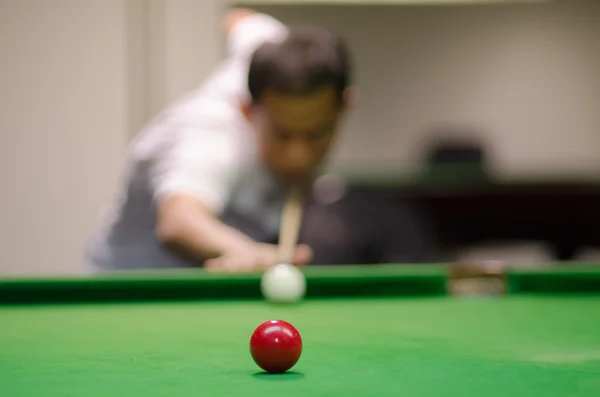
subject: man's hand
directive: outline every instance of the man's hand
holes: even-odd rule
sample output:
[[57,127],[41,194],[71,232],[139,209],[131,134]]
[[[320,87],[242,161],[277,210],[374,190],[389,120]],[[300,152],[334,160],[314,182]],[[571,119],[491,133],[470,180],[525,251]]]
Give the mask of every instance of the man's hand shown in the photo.
[[[277,246],[273,245],[257,243],[246,235],[224,224],[200,201],[196,198],[184,195],[177,195],[159,204],[157,234],[161,242],[174,252],[195,263],[205,260],[204,267],[212,271],[243,272],[261,270],[276,265],[279,259]],[[312,260],[312,251],[307,245],[298,245],[295,251],[292,263],[296,265],[306,265]]]
[[[210,259],[205,262],[205,268],[210,271],[233,272],[248,272],[252,271],[263,270],[276,265],[278,261],[278,251],[277,246],[268,244],[260,244],[258,243],[249,247],[230,252],[216,258]],[[294,254],[293,264],[298,265],[304,265],[309,263],[312,258],[312,250],[307,245],[298,245]]]

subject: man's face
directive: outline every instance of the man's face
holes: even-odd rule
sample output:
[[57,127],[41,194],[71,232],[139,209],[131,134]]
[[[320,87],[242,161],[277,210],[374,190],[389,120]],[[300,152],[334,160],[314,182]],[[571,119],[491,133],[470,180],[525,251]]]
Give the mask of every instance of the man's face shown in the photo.
[[266,91],[258,105],[254,105],[249,112],[249,119],[256,129],[259,135],[259,148],[262,158],[268,169],[284,182],[293,183],[304,183],[309,181],[315,171],[329,150],[339,123],[343,108],[334,88],[328,86],[311,94],[301,96],[284,94],[273,91]]

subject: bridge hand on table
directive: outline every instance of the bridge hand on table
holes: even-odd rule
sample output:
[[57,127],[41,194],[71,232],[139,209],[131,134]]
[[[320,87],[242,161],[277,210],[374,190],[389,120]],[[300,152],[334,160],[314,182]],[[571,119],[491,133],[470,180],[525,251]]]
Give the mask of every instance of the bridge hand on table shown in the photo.
[[[216,258],[210,259],[205,262],[205,268],[210,271],[219,272],[247,272],[267,269],[278,264],[279,259],[278,246],[269,244],[257,244],[249,249],[236,250]],[[293,257],[292,263],[296,265],[304,265],[310,262],[312,258],[312,250],[307,245],[298,245],[295,250]]]

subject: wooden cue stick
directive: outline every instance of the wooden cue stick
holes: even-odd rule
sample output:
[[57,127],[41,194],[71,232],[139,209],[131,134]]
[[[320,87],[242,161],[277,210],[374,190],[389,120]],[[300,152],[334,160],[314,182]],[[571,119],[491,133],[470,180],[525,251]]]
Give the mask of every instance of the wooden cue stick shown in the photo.
[[278,254],[279,263],[292,264],[294,254],[297,243],[302,217],[302,201],[301,188],[294,186],[288,191],[282,212],[280,224]]

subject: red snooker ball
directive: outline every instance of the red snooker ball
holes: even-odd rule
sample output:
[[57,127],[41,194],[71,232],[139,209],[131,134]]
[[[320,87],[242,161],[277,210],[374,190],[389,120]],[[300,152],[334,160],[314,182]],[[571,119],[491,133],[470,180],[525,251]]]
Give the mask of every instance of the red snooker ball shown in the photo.
[[302,340],[300,335],[296,328],[289,323],[281,320],[271,320],[265,322],[258,326],[252,335],[250,342],[250,349],[252,357],[258,366],[269,373],[282,373],[288,370],[294,366],[300,358],[302,350]]

